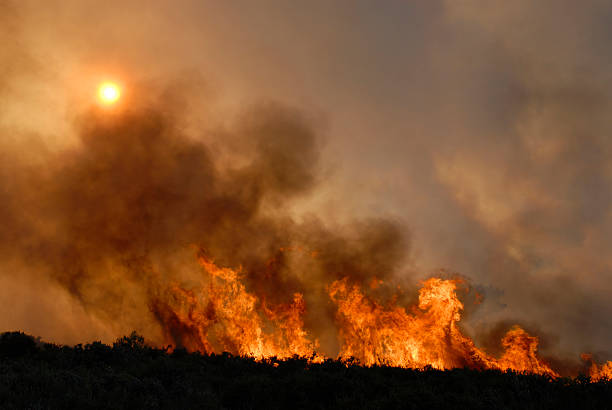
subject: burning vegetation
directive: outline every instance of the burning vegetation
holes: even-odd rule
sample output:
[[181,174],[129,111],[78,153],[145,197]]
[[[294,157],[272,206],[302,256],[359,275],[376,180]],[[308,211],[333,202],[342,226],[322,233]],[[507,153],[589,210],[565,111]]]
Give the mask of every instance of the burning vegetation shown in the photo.
[[612,380],[612,361],[608,361],[601,365],[599,365],[593,361],[592,355],[588,354],[582,354],[581,356],[584,361],[591,364],[588,372],[591,380],[595,381],[608,380]]
[[[233,128],[223,131],[230,147],[239,147],[219,159],[199,138],[184,135],[167,111],[136,108],[110,116],[93,110],[78,121],[79,144],[64,152],[41,155],[42,161],[23,161],[5,151],[0,173],[4,188],[0,193],[0,207],[4,228],[0,233],[0,254],[27,275],[50,277],[72,295],[91,314],[120,333],[136,328],[155,344],[209,354],[225,352],[262,361],[302,357],[319,364],[329,358],[366,365],[409,368],[511,370],[555,377],[560,375],[538,355],[538,339],[516,325],[501,340],[504,352],[496,357],[479,348],[458,326],[464,306],[457,294],[460,279],[429,278],[421,283],[417,303],[410,303],[393,287],[411,244],[404,228],[392,221],[378,219],[362,220],[339,227],[329,227],[312,214],[296,222],[290,211],[292,203],[311,191],[320,177],[316,171],[319,141],[311,122],[300,113],[275,104],[261,105],[244,114]],[[592,377],[599,380],[610,376],[610,363],[591,367]],[[193,258],[193,246],[198,250],[199,267]]]
[[[389,366],[409,368],[431,367],[437,369],[464,368],[509,370],[554,376],[559,376],[537,354],[538,339],[517,326],[508,331],[502,341],[505,353],[497,360],[476,347],[471,339],[463,334],[457,325],[460,320],[463,306],[456,293],[457,280],[427,279],[419,292],[419,303],[409,311],[393,302],[386,306],[367,296],[357,284],[351,284],[346,276],[329,284],[327,290],[329,298],[336,308],[336,323],[340,347],[339,359],[350,359],[367,366]],[[269,306],[247,291],[241,280],[240,271],[219,267],[204,257],[199,257],[203,273],[202,284],[195,289],[187,289],[175,284],[153,301],[152,308],[164,326],[167,343],[210,354],[227,351],[233,354],[262,360],[274,358],[284,359],[296,356],[309,358],[314,362],[320,362],[327,358],[317,352],[318,341],[304,328],[303,316],[307,308],[302,294],[294,293],[291,303]]]

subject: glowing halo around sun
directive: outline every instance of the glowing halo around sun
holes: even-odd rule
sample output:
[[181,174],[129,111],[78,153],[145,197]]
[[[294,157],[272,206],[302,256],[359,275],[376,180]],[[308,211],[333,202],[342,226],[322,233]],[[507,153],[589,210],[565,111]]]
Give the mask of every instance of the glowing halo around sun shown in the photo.
[[121,92],[120,88],[117,84],[110,82],[106,82],[100,85],[98,94],[101,102],[107,105],[111,105],[117,102],[121,96]]

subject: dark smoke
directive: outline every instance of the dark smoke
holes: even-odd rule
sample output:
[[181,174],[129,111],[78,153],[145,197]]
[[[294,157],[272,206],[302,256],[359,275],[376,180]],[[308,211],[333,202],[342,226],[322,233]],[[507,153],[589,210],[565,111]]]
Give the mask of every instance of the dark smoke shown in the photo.
[[[221,167],[206,144],[184,135],[171,115],[161,106],[153,105],[117,113],[92,108],[77,121],[79,144],[70,150],[48,155],[42,164],[28,166],[8,158],[2,169],[2,230],[0,240],[2,254],[19,258],[34,275],[50,275],[93,313],[114,325],[133,326],[156,340],[155,323],[160,294],[170,281],[179,281],[188,285],[200,276],[195,250],[200,250],[219,265],[243,269],[249,289],[275,303],[288,303],[294,292],[304,292],[311,317],[317,317],[319,331],[332,324],[333,314],[323,300],[326,285],[335,279],[348,275],[359,281],[374,276],[384,278],[390,276],[400,264],[405,251],[404,235],[398,225],[384,220],[366,220],[333,232],[315,217],[302,223],[295,222],[288,211],[292,200],[308,194],[317,182],[318,152],[321,142],[312,124],[298,111],[276,104],[269,103],[256,106],[240,117],[227,137],[247,147],[248,161],[238,166]],[[321,308],[328,322],[320,320]],[[302,251],[286,250],[298,246]],[[308,256],[316,251],[316,259]]]
[[[320,309],[307,320],[311,328],[330,315],[319,296],[321,285],[349,270],[355,278],[401,276],[410,281],[444,268],[468,276],[485,298],[476,306],[466,305],[465,331],[485,346],[499,323],[530,324],[543,339],[542,352],[578,359],[579,352],[592,352],[598,360],[610,357],[612,272],[612,191],[611,144],[612,58],[612,3],[600,0],[390,2],[374,9],[369,1],[307,2],[175,2],[130,0],[40,2],[0,0],[0,255],[0,300],[6,307],[2,324],[57,340],[82,341],[81,330],[92,329],[87,337],[97,337],[100,329],[86,320],[89,316],[120,325],[107,332],[107,341],[134,328],[153,335],[161,331],[146,306],[156,291],[151,284],[179,280],[187,285],[201,274],[193,256],[202,248],[222,266],[243,266],[248,286],[274,303],[302,288],[310,310]],[[100,74],[118,78],[139,102],[151,89],[134,89],[136,81],[180,82],[159,100],[111,119],[99,112],[86,114],[77,125],[80,148],[59,152],[72,142],[65,120],[89,105]],[[327,113],[334,123],[323,151],[317,122],[296,111],[267,105],[232,119],[230,112],[262,97]],[[202,94],[184,72],[187,68],[202,75],[210,86]],[[316,215],[296,218],[290,210],[294,204]],[[231,102],[227,106],[211,102],[217,89]],[[386,218],[345,225],[351,216]],[[76,297],[88,310],[71,316]],[[388,214],[410,226],[410,239],[403,230]],[[210,132],[204,146],[193,134]],[[404,275],[397,267],[415,269],[417,276]],[[339,167],[332,176],[321,173],[329,166]],[[408,244],[409,260],[401,259]],[[286,250],[299,243],[304,250]]]

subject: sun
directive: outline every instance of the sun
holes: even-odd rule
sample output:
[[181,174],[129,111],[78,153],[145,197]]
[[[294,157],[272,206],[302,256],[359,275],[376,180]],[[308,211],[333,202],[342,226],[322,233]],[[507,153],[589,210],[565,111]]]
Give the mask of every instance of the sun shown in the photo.
[[106,82],[101,84],[99,88],[99,97],[102,102],[106,104],[112,104],[118,101],[121,95],[120,87],[116,84],[111,82]]

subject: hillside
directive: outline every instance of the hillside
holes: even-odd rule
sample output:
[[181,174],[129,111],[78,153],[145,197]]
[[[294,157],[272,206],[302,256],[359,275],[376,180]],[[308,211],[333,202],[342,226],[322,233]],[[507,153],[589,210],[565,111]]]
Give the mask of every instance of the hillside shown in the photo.
[[86,409],[159,408],[298,409],[302,408],[435,409],[521,409],[606,408],[612,401],[612,383],[603,382],[591,383],[587,377],[554,380],[544,376],[462,369],[440,371],[432,369],[416,370],[385,367],[369,367],[329,360],[321,364],[312,364],[300,358],[264,363],[229,355],[203,355],[178,349],[171,353],[144,345],[143,338],[135,334],[119,339],[111,346],[98,342],[71,347],[42,343],[23,333],[11,332],[0,335],[0,402],[5,409],[81,408]]

